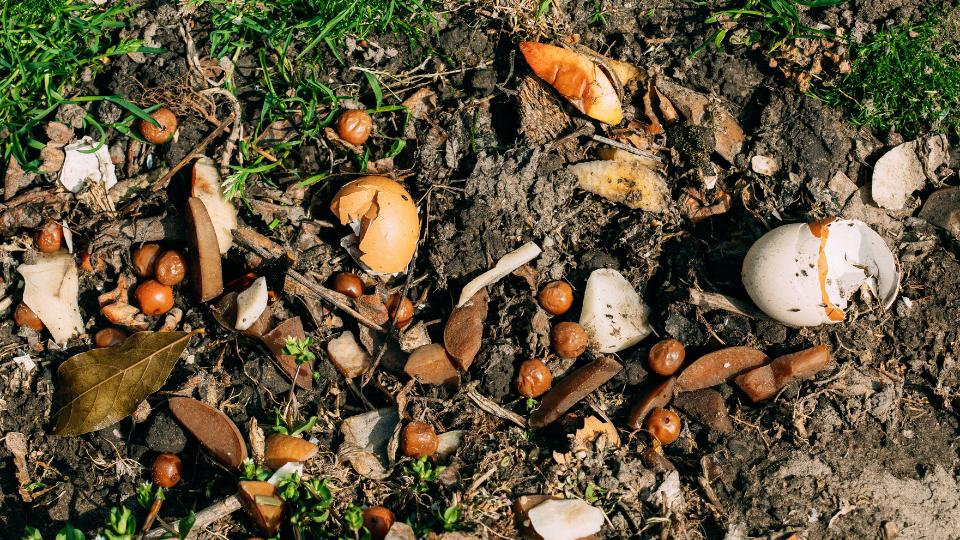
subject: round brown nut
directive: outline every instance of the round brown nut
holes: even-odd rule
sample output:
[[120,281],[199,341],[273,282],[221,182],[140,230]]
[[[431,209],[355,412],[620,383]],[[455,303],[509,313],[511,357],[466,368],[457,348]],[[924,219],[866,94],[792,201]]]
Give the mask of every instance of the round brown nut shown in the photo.
[[37,332],[41,332],[45,327],[43,323],[31,308],[24,303],[19,303],[14,313],[14,319],[17,325],[29,328]]
[[163,144],[171,140],[178,126],[178,121],[176,115],[169,109],[164,107],[150,113],[150,117],[154,119],[159,125],[159,127],[145,120],[141,119],[139,125],[140,132],[147,141],[154,144]]
[[96,348],[105,348],[117,346],[123,343],[127,337],[127,333],[117,328],[109,327],[96,332],[94,340]]
[[372,119],[370,115],[363,110],[356,109],[346,111],[340,115],[337,124],[337,133],[340,138],[354,145],[363,145],[368,139],[372,130]]
[[148,280],[138,286],[135,292],[135,296],[142,312],[149,316],[160,315],[170,310],[174,304],[173,292],[171,287],[160,283],[154,280]]
[[174,250],[169,250],[160,255],[156,260],[154,268],[156,280],[162,284],[172,286],[179,284],[185,278],[187,271],[187,262],[186,258],[180,251]]
[[155,268],[155,264],[160,252],[160,246],[154,243],[146,243],[135,250],[132,256],[132,262],[135,274],[141,278],[153,277]]
[[675,339],[665,339],[654,345],[650,350],[648,356],[648,360],[651,370],[658,374],[665,376],[673,375],[682,365],[685,358],[685,349],[682,343]]
[[180,459],[176,454],[165,453],[157,456],[154,461],[151,469],[152,479],[154,483],[163,488],[169,488],[175,486],[181,480],[182,468],[182,463]]
[[553,326],[551,333],[551,346],[555,353],[561,357],[566,358],[577,358],[585,352],[589,343],[589,339],[585,331],[579,324],[572,322],[561,322]]
[[540,396],[547,392],[550,388],[552,383],[552,374],[544,362],[539,359],[531,359],[522,363],[517,373],[516,384],[519,393],[524,396],[530,398],[535,398]]
[[411,322],[414,312],[413,304],[408,298],[400,296],[399,293],[393,293],[388,299],[386,305],[390,319],[392,320],[396,317],[395,322],[396,328],[402,328]]
[[432,456],[438,448],[439,444],[438,438],[432,426],[423,422],[414,421],[408,424],[404,427],[401,435],[401,450],[402,454],[408,457],[418,458]]
[[395,521],[395,516],[392,511],[382,506],[374,506],[364,510],[362,515],[363,519],[363,525],[370,533],[372,540],[384,540]]
[[572,287],[567,283],[563,281],[553,281],[544,286],[537,297],[540,305],[544,310],[553,315],[560,315],[567,312],[572,305],[574,297]]
[[333,282],[333,286],[334,290],[351,298],[357,298],[364,294],[364,285],[362,279],[354,273],[346,272],[340,272],[335,275]]
[[655,408],[647,417],[644,423],[644,429],[657,439],[661,444],[666,445],[676,441],[679,436],[681,429],[681,420],[677,414],[667,409],[659,408]]
[[42,224],[35,234],[35,243],[38,250],[44,253],[52,253],[60,250],[63,242],[63,231],[61,225],[52,220],[48,220]]

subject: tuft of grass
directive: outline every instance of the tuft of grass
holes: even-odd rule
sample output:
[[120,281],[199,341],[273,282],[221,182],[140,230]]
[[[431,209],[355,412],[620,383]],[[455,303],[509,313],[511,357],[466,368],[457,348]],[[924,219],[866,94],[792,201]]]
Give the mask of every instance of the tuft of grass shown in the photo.
[[851,48],[851,71],[833,85],[823,85],[810,94],[828,103],[849,110],[853,122],[879,130],[895,130],[909,139],[928,132],[950,132],[960,135],[960,37],[957,16],[959,12],[955,11],[944,20],[933,14],[920,24],[902,24],[886,28],[868,37],[861,44],[853,44]]
[[[711,13],[704,22],[715,27],[713,32],[689,55],[693,57],[711,44],[718,49],[722,49],[726,43],[749,46],[759,43],[765,43],[767,52],[771,53],[777,50],[788,40],[807,38],[821,38],[826,39],[834,37],[830,33],[803,23],[800,16],[801,12],[808,9],[827,7],[845,2],[848,0],[728,0],[721,5],[719,9]],[[705,5],[708,3],[694,1],[698,4]]]

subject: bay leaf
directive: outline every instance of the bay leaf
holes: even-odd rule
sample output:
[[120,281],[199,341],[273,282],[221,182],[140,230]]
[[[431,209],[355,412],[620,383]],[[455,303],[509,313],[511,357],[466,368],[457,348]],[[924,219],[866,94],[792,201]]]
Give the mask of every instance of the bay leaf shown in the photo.
[[130,336],[119,346],[92,350],[73,356],[59,367],[51,414],[54,434],[62,436],[74,436],[102,429],[132,414],[139,403],[162,387],[190,339],[198,331],[190,332],[139,332]]

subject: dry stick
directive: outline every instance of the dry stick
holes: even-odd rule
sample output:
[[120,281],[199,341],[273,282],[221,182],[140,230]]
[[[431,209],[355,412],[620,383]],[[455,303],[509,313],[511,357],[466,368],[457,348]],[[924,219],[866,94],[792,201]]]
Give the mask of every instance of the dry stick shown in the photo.
[[523,418],[517,414],[505,409],[488,398],[479,393],[475,387],[471,387],[466,393],[467,397],[476,404],[478,408],[492,415],[511,422],[522,428],[527,428],[527,423]]
[[[235,494],[218,501],[209,506],[195,515],[195,521],[193,530],[198,530],[209,525],[238,510],[242,507],[237,494]],[[169,532],[162,527],[157,527],[146,534],[145,539],[150,540],[160,539]]]
[[641,157],[659,162],[663,162],[662,158],[651,153],[645,152],[634,147],[614,140],[606,137],[594,134],[590,134],[589,137],[596,141],[630,153]]
[[386,331],[380,325],[354,309],[341,299],[336,292],[314,282],[305,276],[292,269],[287,269],[287,276],[295,281],[306,289],[311,294],[329,302],[353,317],[360,323],[367,327],[382,333]]
[[692,305],[697,306],[707,311],[719,309],[743,316],[763,320],[770,320],[770,318],[748,303],[740,299],[717,293],[706,292],[692,287],[689,291],[689,298],[688,302]]
[[151,189],[154,193],[155,192],[165,189],[174,175],[196,157],[199,157],[209,144],[226,129],[234,120],[234,115],[231,114],[228,118],[221,122],[219,126],[205,138],[196,146],[173,167],[162,176],[155,181]]

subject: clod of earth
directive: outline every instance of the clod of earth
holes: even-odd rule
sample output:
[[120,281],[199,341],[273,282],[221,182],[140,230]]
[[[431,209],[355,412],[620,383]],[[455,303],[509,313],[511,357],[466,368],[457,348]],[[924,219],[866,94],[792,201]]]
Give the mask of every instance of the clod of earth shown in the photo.
[[676,377],[670,377],[655,387],[640,401],[634,406],[630,413],[628,421],[628,426],[632,429],[638,429],[642,426],[644,421],[651,411],[657,408],[664,408],[669,405],[674,395],[674,389],[676,381]]
[[195,399],[180,397],[174,397],[169,400],[168,404],[170,410],[181,424],[196,437],[201,444],[216,460],[229,469],[237,470],[247,458],[247,450],[242,435],[234,422],[219,410]]
[[18,326],[28,328],[38,333],[43,331],[45,327],[43,323],[37,315],[24,303],[19,303],[14,312],[14,320]]
[[262,533],[269,537],[274,536],[278,531],[282,521],[285,505],[278,493],[276,486],[268,482],[262,481],[241,481],[238,485],[238,493],[243,509]]
[[291,436],[277,433],[272,435],[267,439],[264,457],[264,464],[270,469],[275,471],[290,462],[306,462],[317,454],[319,450],[316,444],[297,436]]
[[591,345],[600,353],[614,353],[625,349],[639,342],[652,331],[647,321],[649,309],[635,289],[623,275],[612,269],[598,269],[591,273],[584,292],[580,323],[590,338]]
[[234,328],[239,331],[243,331],[247,330],[257,322],[264,311],[266,310],[268,301],[268,290],[266,278],[261,276],[255,280],[248,288],[238,294],[236,300],[237,310]]
[[327,343],[327,351],[329,359],[334,366],[344,377],[351,379],[365,374],[372,366],[372,356],[359,345],[351,331],[346,331]]
[[387,446],[399,421],[399,415],[396,407],[386,407],[366,413],[346,418],[341,425],[340,431],[343,435],[343,442],[338,452],[339,456],[347,460],[358,474],[373,479],[386,478]]
[[449,355],[443,346],[438,344],[430,344],[419,347],[410,354],[403,369],[405,373],[414,379],[424,384],[443,385],[459,385],[460,375]]
[[201,302],[206,302],[220,295],[223,291],[223,282],[220,249],[217,238],[217,234],[207,209],[202,200],[192,196],[187,202],[187,221],[192,260],[190,266],[193,285]]
[[712,352],[701,357],[686,367],[677,378],[676,384],[678,392],[687,392],[711,387],[731,380],[738,375],[756,367],[766,364],[770,359],[764,352],[752,347],[739,346],[737,347],[729,347]]
[[725,400],[719,392],[711,388],[687,392],[683,392],[674,397],[673,405],[694,419],[712,430],[722,434],[730,433],[734,428],[728,412]]
[[585,397],[599,388],[606,382],[615,376],[622,369],[622,365],[610,356],[603,356],[575,370],[560,381],[542,398],[540,407],[532,413],[529,419],[529,425],[534,428],[541,428],[557,420],[564,413]]
[[901,144],[888,151],[875,163],[871,184],[871,197],[880,207],[896,210],[903,209],[909,196],[914,192],[924,187],[929,179],[936,179],[935,171],[948,160],[950,148],[946,135],[936,135],[924,139],[920,139]]
[[955,186],[937,190],[928,197],[920,211],[919,217],[949,232],[956,239],[960,242],[960,187]]
[[663,176],[645,161],[632,159],[613,161],[605,160],[585,162],[572,165],[567,168],[577,179],[581,189],[601,196],[611,201],[623,204],[631,208],[658,213],[667,212],[669,208],[670,190]]
[[900,282],[900,269],[898,261],[882,237],[861,221],[829,218],[820,222],[784,225],[770,231],[753,244],[743,262],[742,277],[745,288],[756,305],[770,317],[790,326],[812,326],[843,322],[849,299],[865,284],[886,310],[897,298]]
[[79,277],[74,259],[67,253],[58,252],[38,255],[32,264],[22,264],[16,269],[23,278],[25,283],[22,301],[43,323],[57,343],[63,345],[73,336],[82,333],[84,327],[78,304],[79,284]]
[[337,192],[330,206],[332,212],[339,220],[341,225],[350,225],[354,233],[343,239],[342,244],[355,259],[366,268],[377,274],[391,274],[404,272],[416,251],[419,237],[420,224],[417,210],[414,200],[403,186],[388,178],[380,176],[365,176],[346,184]]
[[483,334],[484,322],[487,316],[489,296],[485,287],[475,294],[468,302],[455,308],[448,317],[444,330],[444,346],[450,357],[461,371],[468,371],[481,347]]
[[832,356],[829,348],[823,344],[815,347],[776,358],[770,364],[756,368],[740,375],[735,380],[737,386],[755,402],[761,401],[773,397],[781,390],[793,382],[810,378],[827,367],[830,363]]
[[195,162],[192,170],[191,189],[191,196],[201,200],[208,214],[215,233],[219,252],[222,255],[227,253],[233,244],[233,231],[238,228],[237,210],[229,200],[225,198],[222,189],[222,182],[219,172],[211,159],[207,157],[202,157]]
[[741,152],[745,136],[743,131],[735,117],[722,106],[704,95],[679,85],[660,75],[655,81],[656,89],[665,96],[688,121],[694,125],[706,127],[710,130],[714,140],[714,150],[729,163],[733,163],[737,155]]

